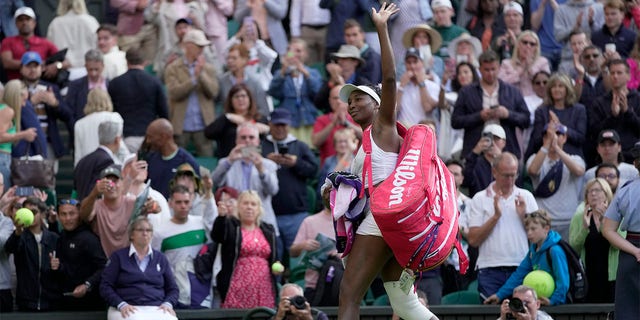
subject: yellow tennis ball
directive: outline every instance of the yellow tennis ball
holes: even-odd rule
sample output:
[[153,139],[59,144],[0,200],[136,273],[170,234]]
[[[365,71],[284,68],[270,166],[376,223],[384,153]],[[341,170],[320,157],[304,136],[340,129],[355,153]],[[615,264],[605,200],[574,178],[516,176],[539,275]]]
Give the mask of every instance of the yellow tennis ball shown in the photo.
[[285,267],[278,261],[277,261],[273,263],[271,267],[272,272],[276,273],[280,273],[284,272]]
[[534,270],[524,277],[523,284],[530,287],[535,290],[538,296],[548,298],[552,295],[555,289],[555,282],[552,276],[548,272],[541,270]]
[[21,223],[23,226],[28,227],[32,225],[34,220],[34,215],[32,211],[30,209],[26,208],[22,208],[16,211],[14,219],[17,222]]

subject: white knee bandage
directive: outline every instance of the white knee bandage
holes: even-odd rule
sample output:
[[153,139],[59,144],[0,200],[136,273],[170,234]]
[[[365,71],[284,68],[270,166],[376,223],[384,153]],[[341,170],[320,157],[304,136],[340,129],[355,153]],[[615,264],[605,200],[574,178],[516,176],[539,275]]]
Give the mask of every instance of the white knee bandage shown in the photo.
[[424,319],[438,320],[438,318],[426,307],[419,302],[418,297],[413,288],[410,291],[408,295],[404,293],[400,287],[400,281],[390,281],[388,282],[384,282],[384,286],[394,313],[406,320],[426,320]]

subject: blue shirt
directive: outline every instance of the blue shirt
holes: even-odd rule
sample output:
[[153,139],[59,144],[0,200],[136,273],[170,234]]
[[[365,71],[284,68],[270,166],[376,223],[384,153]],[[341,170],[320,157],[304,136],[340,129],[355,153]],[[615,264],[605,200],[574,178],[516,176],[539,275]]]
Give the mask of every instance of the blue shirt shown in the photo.
[[[554,33],[554,11],[551,6],[550,2],[547,2],[541,24],[537,34],[540,40],[540,48],[542,52],[549,52],[559,50],[563,47],[556,39]],[[543,0],[531,0],[530,5],[530,12],[532,13],[536,11],[539,7],[542,1]],[[568,0],[557,0],[558,5],[564,4]]]
[[148,177],[151,181],[150,183],[151,187],[161,193],[165,198],[169,198],[169,181],[175,176],[177,167],[184,163],[189,163],[198,173],[200,167],[191,154],[180,147],[175,155],[168,159],[164,159],[159,152],[153,152],[149,154],[147,158],[148,168]]
[[[189,95],[187,105],[187,107],[183,124],[183,131],[192,132],[204,130],[205,126],[202,116],[196,90],[194,88]],[[190,64],[185,60],[184,62],[187,66],[190,75],[191,81],[195,86],[197,83],[197,79],[195,75],[195,62]]]
[[605,217],[618,222],[621,222],[620,230],[636,233],[640,233],[640,202],[637,200],[640,195],[640,179],[636,179],[627,183],[618,190],[615,195],[605,214]]

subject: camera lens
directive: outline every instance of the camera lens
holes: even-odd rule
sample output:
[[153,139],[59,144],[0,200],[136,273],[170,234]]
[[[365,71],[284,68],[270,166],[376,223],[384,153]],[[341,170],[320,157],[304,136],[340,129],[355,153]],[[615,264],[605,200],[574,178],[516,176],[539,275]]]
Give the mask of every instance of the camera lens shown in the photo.
[[305,309],[306,307],[306,300],[304,296],[296,296],[289,298],[289,299],[292,305],[297,309]]
[[525,312],[524,305],[521,299],[517,298],[511,298],[508,305],[511,311],[519,313],[523,313]]

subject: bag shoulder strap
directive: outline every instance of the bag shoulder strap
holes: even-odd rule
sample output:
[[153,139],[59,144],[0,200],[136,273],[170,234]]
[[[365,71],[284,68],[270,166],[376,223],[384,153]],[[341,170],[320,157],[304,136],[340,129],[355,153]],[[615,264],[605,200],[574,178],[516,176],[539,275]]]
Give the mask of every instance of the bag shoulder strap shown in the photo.
[[[361,199],[364,195],[365,185],[369,188],[369,194],[373,193],[374,187],[373,183],[372,170],[372,161],[371,157],[372,149],[372,140],[371,131],[372,127],[371,125],[365,129],[362,136],[362,146],[365,153],[365,157],[362,172],[362,178],[363,186],[360,192],[359,196]],[[407,135],[408,129],[401,124],[400,122],[396,122],[396,127],[399,135],[403,138]]]

